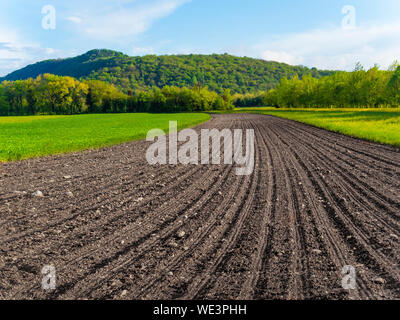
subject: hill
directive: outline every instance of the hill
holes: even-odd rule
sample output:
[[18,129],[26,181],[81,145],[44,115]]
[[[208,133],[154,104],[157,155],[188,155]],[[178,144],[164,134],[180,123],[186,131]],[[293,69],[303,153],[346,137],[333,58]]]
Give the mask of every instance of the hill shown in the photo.
[[221,93],[225,88],[230,88],[232,92],[239,93],[266,91],[276,86],[283,77],[311,75],[316,78],[320,78],[332,74],[332,71],[321,71],[314,68],[311,69],[303,66],[291,66],[287,64],[244,57],[238,57],[226,54],[220,55],[216,54],[210,55],[166,55],[162,56],[150,55],[139,57],[131,57],[119,52],[103,49],[96,49],[76,57],[64,59],[47,60],[33,64],[11,73],[0,80],[21,80],[29,78],[34,78],[41,74],[48,73],[63,76],[70,76],[80,79],[91,79],[100,80],[114,84],[125,92],[131,89],[146,89],[154,86],[161,87],[168,85],[182,87],[200,84]]

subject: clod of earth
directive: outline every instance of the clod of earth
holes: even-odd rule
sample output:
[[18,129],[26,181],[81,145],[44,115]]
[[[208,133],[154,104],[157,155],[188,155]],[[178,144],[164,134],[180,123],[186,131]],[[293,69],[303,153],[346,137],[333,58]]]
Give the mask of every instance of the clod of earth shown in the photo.
[[183,231],[179,231],[181,232],[178,232],[177,236],[179,237],[177,238],[182,238],[187,234]]
[[37,197],[44,197],[43,193],[39,190],[38,190],[34,192],[33,191],[32,196]]

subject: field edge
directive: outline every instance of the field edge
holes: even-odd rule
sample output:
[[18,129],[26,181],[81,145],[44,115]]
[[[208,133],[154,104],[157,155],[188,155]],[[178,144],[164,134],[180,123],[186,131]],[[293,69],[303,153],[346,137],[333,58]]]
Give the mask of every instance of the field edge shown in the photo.
[[[3,164],[16,162],[28,160],[33,159],[43,158],[55,156],[60,156],[80,152],[85,152],[124,144],[145,139],[147,132],[143,132],[133,136],[128,139],[111,139],[108,141],[103,143],[93,144],[91,146],[83,147],[76,147],[57,152],[42,153],[33,155],[28,155],[13,159],[8,159],[0,157],[0,165]],[[195,121],[180,126],[178,121],[178,132],[184,129],[193,128],[207,122],[211,120],[212,116],[205,112],[200,114],[206,115],[207,119]],[[162,130],[168,134],[169,130],[167,129]]]

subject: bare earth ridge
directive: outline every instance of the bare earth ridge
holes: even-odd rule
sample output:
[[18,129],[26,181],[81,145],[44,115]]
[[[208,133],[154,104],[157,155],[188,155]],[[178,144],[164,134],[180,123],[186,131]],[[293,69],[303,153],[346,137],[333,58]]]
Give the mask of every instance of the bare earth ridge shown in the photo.
[[[291,121],[268,116],[239,114],[235,115],[217,115],[210,121],[198,127],[223,129],[254,128],[256,137],[255,171],[251,176],[235,176],[235,166],[227,165],[149,166],[146,161],[145,153],[149,143],[142,141],[91,151],[4,164],[0,168],[0,299],[400,299],[400,149],[355,139]],[[46,265],[56,266],[57,290],[43,291],[41,268]],[[341,269],[346,265],[354,266],[357,272],[357,290],[343,290]],[[43,197],[31,196],[36,189],[42,191]]]

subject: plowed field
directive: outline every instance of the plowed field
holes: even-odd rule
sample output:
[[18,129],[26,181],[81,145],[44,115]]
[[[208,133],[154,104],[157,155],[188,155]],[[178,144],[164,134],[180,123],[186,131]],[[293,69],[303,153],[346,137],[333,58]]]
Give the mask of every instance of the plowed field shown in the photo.
[[[238,129],[253,128],[256,136],[255,170],[251,176],[236,176],[233,165],[183,165],[149,166],[145,158],[148,142],[142,141],[91,151],[3,164],[0,175],[0,298],[17,299],[400,299],[400,149],[355,139],[288,120],[268,116],[239,114],[235,115],[217,115],[210,121],[196,128]],[[43,265],[55,265],[58,287],[52,291],[44,291],[41,286]],[[343,290],[341,269],[347,264],[355,267],[357,274],[355,290]],[[41,190],[44,197],[33,197],[32,192]]]

